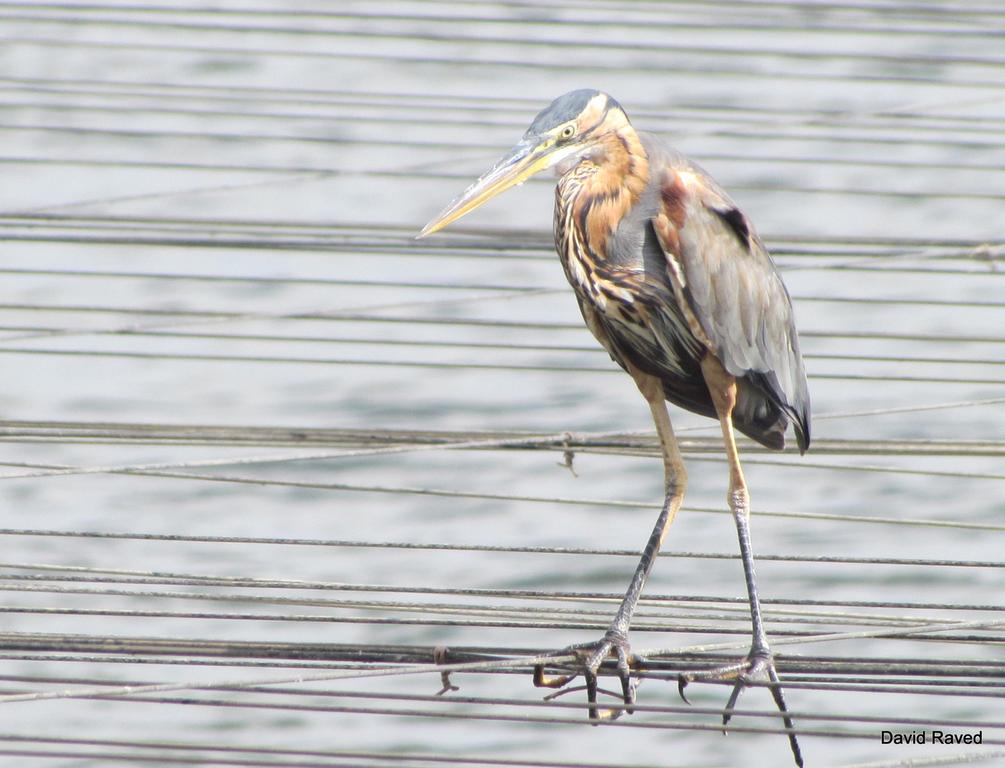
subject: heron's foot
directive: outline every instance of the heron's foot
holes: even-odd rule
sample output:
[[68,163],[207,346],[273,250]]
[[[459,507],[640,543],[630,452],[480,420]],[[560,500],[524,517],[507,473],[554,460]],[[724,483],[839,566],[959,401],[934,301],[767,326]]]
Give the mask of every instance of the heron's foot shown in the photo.
[[683,701],[688,701],[684,692],[687,685],[692,682],[715,680],[736,680],[722,715],[723,734],[733,714],[733,709],[743,689],[757,683],[767,684],[787,730],[791,749],[796,765],[802,768],[803,760],[791,717],[784,698],[781,682],[776,670],[773,657],[767,645],[756,642],[746,658],[738,662],[707,670],[682,673],[678,679],[678,691]]
[[[534,673],[534,686],[561,689],[545,698],[550,700],[559,696],[585,689],[587,693],[590,721],[596,723],[617,719],[623,713],[631,714],[636,700],[637,681],[631,678],[632,663],[634,659],[625,633],[613,629],[608,631],[602,639],[596,642],[572,646],[564,652],[576,655],[578,670],[570,674],[551,676],[545,674],[543,665],[536,665]],[[598,688],[598,671],[605,660],[613,656],[617,661],[617,671],[621,684],[622,694]],[[598,709],[597,704],[598,693],[622,699],[626,707],[613,709]],[[573,687],[568,685],[582,674],[586,685]]]

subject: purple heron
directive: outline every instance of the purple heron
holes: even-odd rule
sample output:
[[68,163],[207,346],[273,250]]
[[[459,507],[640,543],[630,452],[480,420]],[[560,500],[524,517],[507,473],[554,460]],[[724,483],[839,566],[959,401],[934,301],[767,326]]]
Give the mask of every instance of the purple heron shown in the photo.
[[[665,470],[665,502],[625,596],[604,637],[576,649],[586,683],[590,718],[594,721],[616,717],[620,710],[597,710],[597,673],[608,656],[614,656],[627,712],[636,701],[627,631],[655,558],[684,497],[687,476],[665,402],[719,420],[729,467],[728,503],[736,525],[752,620],[752,646],[739,663],[679,676],[680,692],[691,680],[736,680],[722,719],[725,726],[742,688],[754,682],[767,682],[785,723],[796,764],[803,762],[769,646],[759,603],[749,531],[750,502],[735,439],[735,429],[771,449],[782,449],[790,423],[801,453],[810,443],[810,403],[790,297],[765,247],[745,215],[706,172],[658,138],[634,129],[621,105],[606,93],[578,89],[559,98],[538,114],[520,142],[423,229],[420,237],[436,232],[498,194],[551,167],[558,173],[554,219],[555,246],[588,328],[618,365],[631,375],[649,405],[657,431]],[[535,674],[536,684],[562,688],[578,674],[547,677],[539,667]]]

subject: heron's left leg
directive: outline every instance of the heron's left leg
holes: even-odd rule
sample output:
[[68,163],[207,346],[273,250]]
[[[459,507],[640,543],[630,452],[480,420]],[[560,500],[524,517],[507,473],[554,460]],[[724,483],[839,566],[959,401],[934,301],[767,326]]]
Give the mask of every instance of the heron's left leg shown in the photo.
[[[596,706],[598,689],[597,674],[602,663],[612,654],[616,657],[625,710],[630,713],[635,699],[634,687],[630,678],[630,653],[628,634],[632,617],[640,599],[644,586],[668,531],[682,503],[687,483],[687,475],[669,417],[660,380],[637,369],[629,363],[627,367],[650,407],[660,444],[664,467],[664,503],[631,581],[613,620],[601,641],[571,648],[581,657],[581,672],[585,678],[589,708],[589,716],[592,721],[608,720],[618,717],[622,709],[599,711]],[[562,688],[578,675],[545,676],[542,665],[535,668],[534,685],[552,688]]]
[[714,356],[708,354],[702,362],[702,370],[720,421],[730,473],[728,503],[736,525],[752,620],[752,645],[747,658],[742,662],[709,671],[682,675],[680,679],[681,693],[688,682],[703,679],[737,679],[723,714],[723,725],[727,724],[732,714],[732,710],[743,688],[753,682],[766,679],[775,702],[783,716],[784,725],[788,729],[791,749],[797,765],[803,766],[801,752],[793,728],[765,632],[756,583],[749,525],[750,511],[749,496],[739,457],[731,418],[737,396],[737,382]]

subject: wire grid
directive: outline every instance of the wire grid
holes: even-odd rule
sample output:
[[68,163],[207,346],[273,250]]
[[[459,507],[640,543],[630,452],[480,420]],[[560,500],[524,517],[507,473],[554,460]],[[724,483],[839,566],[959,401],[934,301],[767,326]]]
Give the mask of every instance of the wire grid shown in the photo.
[[[661,486],[655,444],[637,393],[583,329],[549,243],[550,181],[534,180],[435,240],[414,242],[415,231],[501,152],[550,98],[586,83],[615,93],[639,127],[665,132],[733,191],[769,243],[795,300],[814,402],[814,446],[805,458],[742,445],[755,503],[754,538],[768,629],[810,765],[925,765],[1000,761],[1005,755],[1002,583],[1002,293],[1003,61],[993,48],[1005,18],[996,5],[743,2],[728,11],[701,1],[667,4],[641,2],[300,4],[0,3],[6,65],[0,73],[3,186],[0,353],[7,362],[0,483],[4,496],[0,701],[7,706],[0,752],[9,761],[282,766],[488,765],[592,766],[786,764],[780,719],[762,690],[741,697],[728,740],[718,734],[726,687],[691,685],[688,706],[677,697],[676,676],[745,654],[750,632],[714,423],[676,412],[691,488],[633,626],[635,649],[648,659],[637,711],[601,728],[589,728],[581,693],[545,701],[529,682],[534,663],[569,661],[560,649],[604,631],[654,516]],[[881,745],[880,731],[982,734],[977,744]]]

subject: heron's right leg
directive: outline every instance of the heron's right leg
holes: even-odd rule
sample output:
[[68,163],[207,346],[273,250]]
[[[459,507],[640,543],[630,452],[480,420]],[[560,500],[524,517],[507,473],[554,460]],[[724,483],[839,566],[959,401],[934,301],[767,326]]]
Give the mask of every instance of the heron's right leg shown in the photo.
[[[583,656],[583,674],[585,679],[591,720],[613,719],[620,714],[620,710],[608,710],[602,713],[596,709],[597,687],[597,673],[604,660],[611,654],[616,655],[624,702],[629,710],[635,699],[634,689],[630,677],[631,656],[628,636],[631,620],[641,596],[644,586],[668,531],[682,503],[687,483],[687,476],[666,406],[661,382],[655,377],[629,366],[629,370],[650,407],[660,443],[664,466],[664,503],[629,586],[614,618],[604,636],[599,642],[576,648]],[[563,687],[577,675],[546,677],[541,666],[535,669],[535,685],[549,687]]]
[[679,689],[683,697],[684,687],[691,681],[705,679],[735,679],[735,684],[723,715],[723,726],[727,725],[732,716],[732,711],[743,688],[759,679],[767,682],[788,734],[791,752],[797,766],[803,767],[802,754],[769,646],[762,615],[754,571],[754,561],[750,538],[750,508],[749,495],[736,444],[732,416],[737,396],[737,382],[715,357],[710,355],[702,361],[702,370],[719,418],[730,474],[728,501],[736,526],[749,601],[752,624],[752,643],[750,651],[743,661],[706,671],[685,673],[679,677]]

